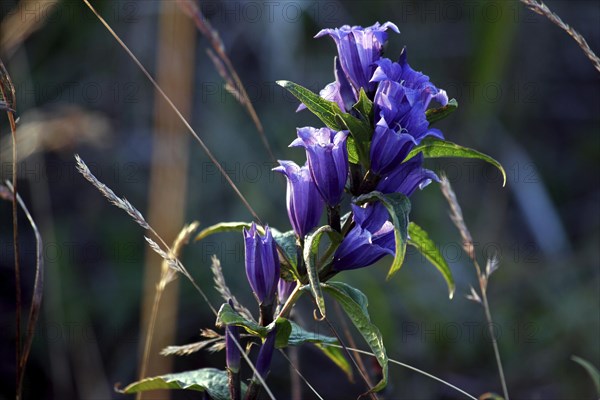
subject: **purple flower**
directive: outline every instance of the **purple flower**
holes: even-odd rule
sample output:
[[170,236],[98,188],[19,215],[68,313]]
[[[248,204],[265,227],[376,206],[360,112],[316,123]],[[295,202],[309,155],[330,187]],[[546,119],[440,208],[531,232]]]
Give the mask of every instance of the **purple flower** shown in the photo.
[[256,369],[258,373],[261,377],[265,378],[270,371],[270,367],[273,353],[275,346],[276,333],[276,329],[274,329],[270,332],[269,332],[259,351],[258,357],[256,363]]
[[385,193],[401,193],[409,197],[417,188],[422,189],[428,185],[432,180],[439,181],[437,175],[433,172],[422,167],[423,159],[423,155],[420,153],[409,160],[401,164],[394,170],[381,180],[376,187],[376,190]]
[[363,207],[352,205],[355,225],[346,236],[334,254],[332,269],[334,271],[341,271],[355,269],[365,267],[374,263],[386,255],[394,255],[395,251],[395,242],[393,225],[388,219],[387,211],[383,205],[379,204],[375,204]]
[[402,130],[396,131],[389,128],[385,118],[382,117],[375,127],[370,148],[371,170],[378,175],[382,175],[387,173],[398,166],[405,159],[416,143],[415,138],[407,132]]
[[286,199],[288,215],[293,228],[296,234],[302,238],[318,224],[323,210],[324,204],[311,175],[308,165],[301,167],[291,161],[279,160],[281,166],[273,169],[274,171],[279,172],[285,175],[287,179],[287,190]]
[[426,101],[428,95],[415,89],[408,88],[397,82],[387,80],[380,83],[377,89],[374,100],[374,107],[375,115],[384,118],[389,128],[397,132],[407,133],[412,136],[417,144],[425,137],[430,135],[443,138],[443,134],[437,129],[429,127],[425,112],[427,108]]
[[280,265],[275,244],[268,226],[265,227],[265,235],[260,237],[254,222],[249,230],[243,229],[245,241],[245,265],[247,278],[260,304],[272,304],[274,300],[280,273]]
[[337,47],[341,66],[351,84],[352,84],[357,93],[363,87],[367,93],[374,92],[376,84],[370,81],[376,66],[375,62],[380,59],[384,45],[387,40],[387,35],[386,30],[389,28],[399,34],[399,31],[396,25],[388,21],[382,25],[377,22],[372,26],[364,28],[360,26],[351,26],[345,25],[340,28],[330,29],[323,29],[314,37],[317,38],[327,35],[331,36],[335,42]]
[[239,331],[239,327],[234,325],[227,325],[225,329],[225,333],[226,361],[227,368],[233,372],[238,372],[240,368],[240,364],[241,354],[239,349],[235,342],[236,340],[239,345],[240,336]]
[[[341,67],[338,57],[335,57],[334,63],[335,81],[326,85],[319,93],[321,98],[337,103],[338,107],[344,112],[349,112],[358,99],[357,93],[352,86],[345,75],[345,74]],[[306,107],[302,102],[296,110],[297,112],[306,109]]]
[[319,192],[327,204],[331,207],[336,206],[341,200],[348,174],[349,165],[346,144],[346,140],[348,135],[348,131],[342,131],[336,132],[328,128],[315,129],[311,127],[297,128],[298,138],[291,143],[289,147],[304,147],[306,150],[309,168],[311,174]]
[[390,59],[382,58],[376,62],[377,67],[372,76],[371,82],[380,82],[388,80],[402,84],[404,87],[415,90],[425,95],[425,108],[427,108],[431,100],[435,100],[443,106],[447,104],[448,100],[446,92],[435,87],[430,81],[428,76],[414,70],[410,66],[407,61],[407,50],[403,49],[398,63],[392,62]]
[[296,288],[297,284],[296,282],[290,282],[280,278],[278,284],[277,293],[278,291],[278,299],[280,304],[284,304],[287,300],[295,288]]

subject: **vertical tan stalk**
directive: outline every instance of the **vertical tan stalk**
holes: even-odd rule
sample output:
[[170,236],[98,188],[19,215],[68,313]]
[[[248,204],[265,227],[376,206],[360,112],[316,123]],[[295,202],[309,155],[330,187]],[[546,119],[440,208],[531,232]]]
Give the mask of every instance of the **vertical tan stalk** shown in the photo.
[[[169,240],[174,239],[183,224],[185,213],[185,202],[187,189],[188,147],[183,125],[157,92],[155,106],[152,169],[151,167],[148,215],[149,222]],[[191,111],[193,88],[195,43],[195,29],[192,23],[178,8],[175,2],[164,0],[161,6],[159,22],[157,65],[157,82],[169,96],[186,119],[190,117]],[[160,374],[172,372],[172,362],[169,358],[158,355],[161,349],[174,342],[178,302],[178,282],[171,283],[162,294],[160,305],[156,309],[156,322],[154,332],[149,332],[148,327],[152,317],[157,286],[161,276],[161,259],[149,248],[146,252],[146,261],[142,310],[142,332],[140,346],[144,346],[146,335],[151,334],[153,339],[148,352],[143,357],[140,366],[140,378]],[[167,391],[141,394],[136,398],[153,398],[168,399],[170,394]]]

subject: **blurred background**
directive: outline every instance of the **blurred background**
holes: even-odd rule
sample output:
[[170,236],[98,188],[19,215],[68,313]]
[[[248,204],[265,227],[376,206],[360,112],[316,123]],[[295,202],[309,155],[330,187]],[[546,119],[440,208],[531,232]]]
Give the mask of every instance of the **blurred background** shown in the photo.
[[[199,1],[200,10],[221,37],[226,51],[248,92],[275,158],[304,162],[304,151],[288,148],[297,127],[319,123],[309,112],[295,113],[297,102],[274,83],[280,79],[290,80],[317,91],[333,80],[334,43],[329,38],[311,39],[322,28],[393,21],[402,34],[390,34],[386,56],[395,59],[405,45],[412,68],[422,71],[459,103],[459,110],[438,125],[448,140],[488,153],[503,164],[509,177],[505,188],[495,168],[473,160],[429,160],[428,167],[448,174],[475,240],[479,262],[496,253],[501,267],[492,277],[488,294],[511,397],[526,399],[593,399],[594,387],[586,372],[569,358],[575,354],[600,367],[600,75],[570,36],[517,1]],[[0,1],[0,54],[15,84],[19,122],[19,189],[43,235],[46,280],[43,305],[24,382],[24,399],[126,399],[112,389],[116,383],[127,384],[138,378],[149,311],[160,269],[160,259],[147,249],[143,230],[125,214],[111,205],[75,171],[74,153],[79,153],[99,179],[136,206],[169,243],[186,222],[198,220],[203,227],[222,221],[251,221],[251,215],[133,61],[81,1]],[[371,318],[381,329],[390,357],[434,374],[476,396],[501,390],[482,307],[464,297],[477,282],[437,184],[414,195],[411,218],[427,230],[451,265],[457,284],[456,298],[448,300],[446,285],[436,270],[411,249],[402,270],[389,282],[384,281],[390,258],[368,268],[338,276],[368,295]],[[263,221],[282,230],[290,229],[285,208],[285,181],[270,171],[274,165],[251,117],[228,91],[206,51],[211,45],[174,1],[122,1],[94,2],[97,9],[168,94],[220,162]],[[214,327],[214,315],[186,279],[168,285],[160,309],[147,375],[223,365],[225,355],[202,352],[183,357],[157,355],[163,346],[198,341],[200,328]],[[210,274],[211,254],[219,258],[231,290],[248,304],[254,304],[243,270],[243,245],[240,234],[219,234],[184,248],[181,259],[215,305],[221,304]],[[0,398],[14,398],[14,277],[10,202],[0,203],[0,354]],[[354,385],[313,346],[301,347],[296,365],[324,399],[354,399],[365,390],[357,374]],[[390,365],[390,384],[382,399],[456,399],[461,395],[436,382],[400,366]],[[594,1],[548,0],[548,6],[582,34],[596,52],[600,51],[600,4]],[[29,305],[34,276],[35,239],[24,216],[20,213],[23,305]],[[289,363],[276,353],[269,382],[279,399],[291,398]],[[2,181],[11,177],[10,127],[3,114],[0,118]],[[312,320],[312,305],[306,299],[298,306],[304,327],[330,335],[327,325]],[[172,392],[170,398],[199,398],[194,392]],[[316,398],[301,382],[302,399]],[[168,394],[154,393],[143,398],[167,398]],[[359,348],[367,346],[355,335]]]

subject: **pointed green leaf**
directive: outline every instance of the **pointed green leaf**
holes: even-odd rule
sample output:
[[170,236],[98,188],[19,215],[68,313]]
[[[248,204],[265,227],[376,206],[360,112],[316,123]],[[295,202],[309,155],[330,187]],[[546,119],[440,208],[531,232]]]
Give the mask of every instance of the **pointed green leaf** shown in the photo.
[[322,98],[308,89],[289,81],[283,80],[276,81],[276,83],[286,89],[291,93],[299,100],[324,123],[329,127],[337,131],[342,130],[344,127],[337,122],[336,115],[343,114],[338,105],[334,102],[329,101]]
[[374,387],[371,390],[375,392],[382,390],[387,385],[388,375],[388,359],[381,334],[379,330],[370,320],[367,308],[368,301],[365,295],[358,290],[342,282],[330,282],[321,284],[323,290],[335,298],[368,344],[375,356],[382,369],[382,380]]
[[349,136],[346,143],[347,147],[349,162],[355,164],[359,164],[360,162],[357,148],[353,137]]
[[428,138],[424,140],[409,153],[405,161],[422,152],[425,158],[441,158],[446,157],[469,158],[479,159],[487,162],[493,165],[501,172],[503,179],[503,186],[505,186],[507,178],[505,170],[500,163],[491,157],[485,154],[470,148],[464,147],[451,142],[432,138]]
[[231,307],[228,303],[224,303],[219,310],[216,325],[220,327],[227,325],[233,325],[242,327],[250,334],[259,336],[263,338],[267,336],[268,330],[266,327],[261,326],[254,321],[249,320],[243,317]]
[[386,278],[389,280],[401,267],[404,260],[406,249],[408,234],[408,217],[411,207],[409,199],[404,195],[400,193],[395,193],[385,194],[375,191],[360,196],[354,200],[356,204],[361,204],[374,201],[380,201],[386,208],[390,216],[394,227],[394,231],[396,250],[393,262]]
[[571,360],[575,362],[584,368],[592,380],[595,386],[596,390],[596,394],[600,399],[600,371],[592,364],[588,361],[584,359],[577,356],[571,356]]
[[332,228],[326,224],[315,231],[315,232],[306,236],[304,251],[304,260],[306,265],[310,286],[311,292],[317,304],[319,311],[324,318],[326,316],[325,309],[325,305],[318,276],[318,264],[317,266],[319,244],[324,232],[332,232]]
[[429,237],[426,231],[414,223],[410,221],[408,228],[409,239],[408,243],[419,250],[419,252],[437,268],[443,276],[447,283],[449,292],[449,297],[452,298],[455,290],[455,285],[452,273],[446,261],[433,241]]
[[319,343],[315,343],[315,346],[318,348],[333,362],[345,373],[349,381],[353,381],[354,380],[352,367],[349,362],[345,355],[344,351],[340,348],[331,346],[324,345]]
[[349,114],[340,114],[336,116],[337,121],[346,129],[349,130],[360,163],[368,170],[370,163],[370,156],[369,151],[371,138],[373,130],[370,122],[358,119]]
[[426,116],[429,123],[432,124],[436,122],[445,118],[455,111],[458,107],[458,102],[453,98],[448,101],[447,105],[439,108],[434,109],[430,109],[426,111]]
[[270,228],[274,239],[281,251],[279,253],[279,257],[281,265],[281,277],[286,280],[291,281],[298,279],[299,275],[297,271],[297,264],[298,250],[296,236],[293,230],[282,233],[274,228]]
[[[243,228],[249,229],[252,223],[242,222],[223,222],[211,226],[206,228],[199,232],[195,239],[195,241],[201,240],[209,236],[217,233],[226,232],[242,232]],[[261,229],[263,228],[259,228],[257,225],[257,228]]]
[[364,88],[361,88],[359,94],[359,99],[356,104],[353,105],[353,109],[359,112],[363,120],[370,121],[372,120],[373,107],[373,103],[368,97],[365,92]]
[[[227,372],[212,368],[204,368],[197,370],[163,375],[144,379],[133,383],[129,385],[122,390],[117,390],[121,393],[129,394],[160,389],[182,389],[198,391],[202,392],[206,391],[211,398],[217,400],[230,400]],[[246,384],[242,383],[242,394],[247,390]]]

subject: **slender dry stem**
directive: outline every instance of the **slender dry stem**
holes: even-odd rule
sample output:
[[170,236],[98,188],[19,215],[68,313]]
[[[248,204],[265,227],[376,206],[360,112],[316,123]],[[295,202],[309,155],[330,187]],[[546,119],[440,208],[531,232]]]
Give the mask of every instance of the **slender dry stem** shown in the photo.
[[[36,224],[27,207],[21,197],[17,193],[16,198],[19,205],[25,214],[34,232],[36,239],[36,267],[34,284],[27,326],[26,336],[23,345],[21,355],[18,366],[20,373],[17,389],[17,398],[19,398],[22,390],[25,372],[26,367],[32,344],[36,326],[41,306],[43,294],[44,280],[43,246],[42,237]],[[12,193],[11,197],[15,195],[14,186],[7,180],[6,185]]]
[[167,285],[175,279],[176,275],[175,271],[166,260],[169,258],[178,258],[184,245],[188,244],[192,234],[195,232],[199,225],[197,221],[186,225],[179,233],[172,245],[172,252],[170,256],[164,257],[161,266],[161,274],[160,279],[157,285],[154,297],[152,310],[145,340],[143,356],[139,375],[141,380],[145,377],[151,348],[153,339],[160,301],[163,293]]
[[441,189],[444,196],[450,206],[450,215],[451,219],[459,231],[463,241],[463,249],[469,256],[476,270],[481,293],[480,297],[475,290],[471,287],[471,294],[467,297],[479,303],[483,306],[496,361],[505,400],[509,400],[507,385],[498,345],[493,326],[493,320],[487,296],[487,287],[489,276],[497,267],[497,262],[492,260],[488,261],[488,266],[485,271],[482,270],[475,255],[472,236],[465,223],[461,208],[458,202],[455,194],[447,177],[441,176]]
[[562,21],[560,17],[549,9],[547,5],[541,1],[533,0],[519,0],[524,4],[532,11],[549,19],[553,23],[559,27],[574,39],[594,66],[597,71],[600,72],[600,59],[592,50],[584,37],[569,25]]
[[21,399],[22,380],[21,353],[22,349],[21,338],[21,316],[22,312],[21,293],[21,284],[19,254],[18,227],[18,213],[17,198],[18,194],[17,185],[17,150],[16,127],[14,116],[14,109],[16,109],[16,104],[15,89],[9,74],[1,60],[0,61],[0,91],[1,99],[6,105],[6,113],[10,125],[12,140],[12,213],[13,235],[14,267],[15,275],[15,301],[16,347],[15,351],[16,369],[16,398]]
[[269,144],[262,124],[247,93],[245,88],[237,72],[226,53],[224,45],[217,30],[213,29],[209,22],[204,16],[196,3],[189,0],[178,0],[178,3],[183,11],[187,13],[194,22],[199,30],[210,42],[213,51],[207,49],[207,54],[215,66],[216,70],[226,82],[226,88],[234,97],[246,110],[250,116],[269,155],[272,161],[277,161]]
[[[427,372],[405,363],[396,360],[391,358],[387,358],[389,362],[403,367],[409,369],[422,375],[437,381],[459,392],[467,397],[472,400],[478,400],[477,398],[463,390],[452,384]],[[372,352],[350,347],[346,347],[346,349],[353,352],[371,356],[372,357],[377,357]],[[344,347],[340,345],[327,343],[323,343],[324,346],[328,346],[343,349]]]
[[152,76],[128,47],[110,26],[98,13],[88,0],[83,1],[113,37],[126,52],[167,103],[171,109],[174,111],[190,133],[199,144],[212,162],[216,166],[220,173],[225,179],[257,222],[262,223],[260,219],[245,197],[217,159],[181,113],[167,94],[163,90]]

